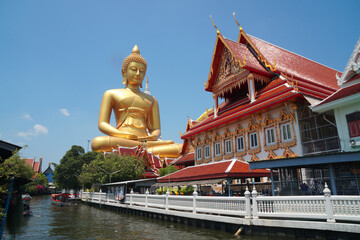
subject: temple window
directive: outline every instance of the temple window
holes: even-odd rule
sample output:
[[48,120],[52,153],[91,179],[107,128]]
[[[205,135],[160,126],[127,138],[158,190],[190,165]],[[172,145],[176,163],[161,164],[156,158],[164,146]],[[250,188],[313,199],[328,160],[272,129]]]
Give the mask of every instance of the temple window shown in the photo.
[[204,148],[204,158],[206,159],[210,157],[210,146],[208,145],[207,144]]
[[284,142],[292,140],[291,124],[290,123],[286,123],[286,124],[281,125],[281,131],[282,141]]
[[[341,150],[340,141],[335,123],[335,118],[333,110],[327,112],[322,114],[312,112],[308,105],[303,105],[298,106],[298,118],[300,129],[301,142],[303,154],[304,156],[323,153],[338,152]],[[294,132],[292,130],[292,138],[295,139]]]
[[256,132],[252,132],[254,133],[250,133],[249,136],[249,141],[250,147],[251,149],[256,148],[259,146],[258,143],[258,133]]
[[267,128],[265,132],[266,136],[266,145],[272,145],[276,143],[276,141],[275,128],[273,127],[269,128]]
[[202,151],[201,147],[198,147],[197,150],[197,160],[200,160],[202,157]]
[[358,111],[346,115],[347,122],[349,133],[349,137],[352,138],[359,137],[360,135],[360,112]]
[[303,122],[304,136],[305,139],[310,139],[312,138],[311,133],[311,126],[309,122]]
[[239,152],[244,151],[245,147],[244,146],[244,137],[242,136],[240,136],[236,138],[236,144],[237,152]]
[[214,145],[215,152],[215,156],[220,156],[221,154],[221,143],[220,142],[216,142]]
[[226,139],[224,143],[225,143],[225,154],[231,154],[232,152],[231,139]]

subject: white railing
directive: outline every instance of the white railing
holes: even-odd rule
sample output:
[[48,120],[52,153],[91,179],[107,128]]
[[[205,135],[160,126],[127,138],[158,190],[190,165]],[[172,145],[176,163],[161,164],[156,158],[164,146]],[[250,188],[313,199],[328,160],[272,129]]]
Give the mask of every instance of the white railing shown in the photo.
[[[142,206],[146,208],[156,208],[168,210],[185,211],[195,213],[208,213],[257,219],[258,218],[277,218],[300,219],[325,220],[328,222],[335,222],[336,220],[360,222],[360,196],[333,196],[325,183],[324,195],[320,196],[258,196],[256,189],[254,187],[251,194],[246,187],[245,197],[219,197],[199,196],[195,189],[193,196],[180,196],[172,195],[168,192],[164,195],[150,195],[148,191],[144,194],[135,194],[132,192],[126,196],[124,204]],[[79,195],[83,201],[89,201],[102,204],[121,204],[110,192],[109,194],[98,192],[91,193],[87,192],[83,192]]]

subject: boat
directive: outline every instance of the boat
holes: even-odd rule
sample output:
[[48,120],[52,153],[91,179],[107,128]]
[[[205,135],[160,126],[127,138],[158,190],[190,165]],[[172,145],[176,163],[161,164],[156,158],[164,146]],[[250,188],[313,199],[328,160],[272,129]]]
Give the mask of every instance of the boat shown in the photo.
[[56,205],[62,207],[67,207],[71,206],[71,204],[69,200],[69,194],[65,194],[61,193],[62,194],[51,194],[51,200],[53,205]]
[[22,195],[23,205],[23,214],[24,216],[31,215],[32,212],[30,207],[30,203],[31,197],[28,193]]

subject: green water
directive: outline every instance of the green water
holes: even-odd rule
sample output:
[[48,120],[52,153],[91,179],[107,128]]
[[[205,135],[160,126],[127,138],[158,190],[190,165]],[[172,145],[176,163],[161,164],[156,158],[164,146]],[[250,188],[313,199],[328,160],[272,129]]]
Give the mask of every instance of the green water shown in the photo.
[[234,239],[256,239],[247,236],[235,237],[229,233],[221,231],[195,227],[184,224],[167,222],[163,220],[156,220],[148,218],[91,207],[81,203],[76,203],[69,207],[60,207],[51,205],[51,201],[50,196],[38,196],[31,199],[32,216],[25,217],[21,216],[13,217],[11,222],[6,223],[3,239],[100,239],[161,239],[165,240],[169,239],[188,240],[194,239],[199,240]]

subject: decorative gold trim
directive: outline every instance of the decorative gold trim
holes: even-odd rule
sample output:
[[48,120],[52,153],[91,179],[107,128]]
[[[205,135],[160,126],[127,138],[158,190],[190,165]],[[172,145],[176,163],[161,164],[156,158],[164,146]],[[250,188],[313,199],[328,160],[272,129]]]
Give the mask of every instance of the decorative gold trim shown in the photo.
[[241,157],[243,156],[236,156],[238,159],[239,160],[243,162],[247,162]]
[[259,161],[259,159],[255,153],[254,154],[253,153],[250,161]]
[[242,157],[248,154],[247,153],[246,151],[240,151],[242,152],[237,152],[235,153],[235,157],[239,157],[237,158]]
[[217,27],[214,23],[212,19],[212,15],[210,15],[210,19],[214,27],[215,29],[216,27],[217,33],[218,34],[220,34],[220,32]]
[[252,154],[256,154],[261,152],[261,147],[260,147],[253,149],[249,149],[247,152],[247,154],[252,155]]
[[298,155],[293,152],[292,151],[291,149],[287,147],[284,152],[283,155],[284,158],[288,158],[297,157]]
[[265,160],[274,159],[278,158],[278,156],[271,150],[270,150],[268,155],[266,159],[265,157]]
[[234,132],[232,133],[235,135],[244,135],[244,134],[246,130],[243,128],[242,127],[239,123],[236,127]]
[[286,142],[281,143],[280,146],[282,148],[286,148],[293,147],[295,146],[297,142],[295,136],[294,139],[292,141]]
[[223,135],[222,136],[223,138],[227,138],[233,136],[232,132],[228,129],[230,128],[226,128]]

